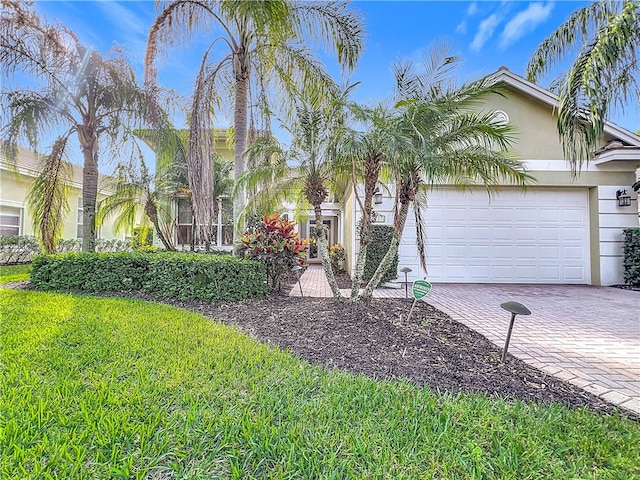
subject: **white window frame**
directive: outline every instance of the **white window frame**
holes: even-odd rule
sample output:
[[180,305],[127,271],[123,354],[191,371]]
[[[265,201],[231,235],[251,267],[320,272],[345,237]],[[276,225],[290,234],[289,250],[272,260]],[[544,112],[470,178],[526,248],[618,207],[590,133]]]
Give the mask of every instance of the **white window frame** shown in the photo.
[[[17,235],[4,235],[7,236],[19,236],[23,235],[24,206],[20,204],[15,204],[7,203],[3,202],[0,206],[0,228],[17,228]],[[6,214],[2,209],[13,209],[17,210],[17,214],[18,220],[17,225],[11,224],[6,224],[2,223],[1,216],[17,216],[12,213]]]

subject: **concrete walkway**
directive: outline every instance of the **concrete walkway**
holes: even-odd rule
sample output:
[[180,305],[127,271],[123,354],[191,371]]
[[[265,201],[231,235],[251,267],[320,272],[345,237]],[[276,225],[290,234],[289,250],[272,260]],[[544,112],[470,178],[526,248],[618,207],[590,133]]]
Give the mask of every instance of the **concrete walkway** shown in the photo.
[[[517,317],[508,352],[549,374],[570,382],[611,402],[640,414],[640,292],[629,291],[606,287],[562,285],[460,284],[435,284],[426,298],[427,302],[483,335],[502,349],[511,315],[499,306],[506,301],[517,301],[528,307],[533,315]],[[321,267],[312,264],[301,277],[303,295],[313,297],[330,297],[331,293]],[[404,297],[404,289],[377,289],[373,297],[382,298]],[[300,296],[299,286],[295,285],[290,294]],[[348,296],[349,292],[343,289],[343,295]]]

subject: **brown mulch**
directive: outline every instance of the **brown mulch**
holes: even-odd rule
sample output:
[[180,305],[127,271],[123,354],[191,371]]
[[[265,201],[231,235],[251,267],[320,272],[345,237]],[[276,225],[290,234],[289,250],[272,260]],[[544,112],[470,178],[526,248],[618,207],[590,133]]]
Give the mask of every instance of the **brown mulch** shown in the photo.
[[[411,318],[407,319],[410,303],[403,299],[374,299],[368,304],[353,305],[348,302],[339,303],[329,298],[306,298],[271,295],[268,299],[216,305],[207,302],[161,299],[149,294],[132,292],[126,296],[162,302],[202,314],[216,321],[235,326],[256,340],[282,348],[305,360],[331,368],[363,375],[376,379],[405,379],[418,385],[428,385],[433,392],[479,392],[495,398],[547,403],[556,402],[572,408],[586,407],[595,412],[613,414],[618,407],[578,387],[547,374],[510,355],[504,364],[500,360],[502,350],[481,335],[424,302],[417,302]],[[640,415],[623,409],[622,415],[640,421]],[[12,288],[30,288],[28,282],[17,282]]]
[[[586,407],[596,412],[613,413],[618,407],[578,387],[540,371],[509,354],[504,365],[500,360],[502,351],[485,337],[424,302],[418,302],[411,317],[407,320],[410,304],[402,299],[374,299],[367,305],[352,305],[348,302],[338,303],[329,298],[304,298],[273,295],[266,300],[217,305],[201,302],[163,301],[173,305],[200,313],[222,323],[235,326],[256,340],[288,350],[309,362],[378,379],[406,379],[419,385],[428,385],[433,392],[479,392],[495,398],[547,403],[556,402],[572,408]],[[640,415],[624,411],[626,416],[640,421]]]

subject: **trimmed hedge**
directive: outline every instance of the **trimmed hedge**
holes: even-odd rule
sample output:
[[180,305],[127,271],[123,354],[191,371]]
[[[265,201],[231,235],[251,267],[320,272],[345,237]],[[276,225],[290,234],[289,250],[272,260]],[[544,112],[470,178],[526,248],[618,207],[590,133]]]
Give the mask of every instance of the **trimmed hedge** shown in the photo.
[[88,292],[120,292],[139,291],[156,293],[163,297],[168,297],[182,300],[237,301],[249,298],[262,298],[268,291],[264,266],[260,263],[229,256],[171,252],[159,253],[122,252],[118,253],[73,253],[35,256],[31,273],[31,282],[39,289]]
[[624,277],[625,283],[635,287],[640,287],[640,228],[632,228],[624,230],[625,239],[624,244]]
[[[393,233],[393,226],[387,225],[372,225],[372,237],[367,249],[367,256],[363,276],[363,280],[365,283],[369,281],[375,272],[381,261],[389,249]],[[387,282],[396,279],[398,275],[398,268],[399,258],[397,253],[389,269],[382,277],[381,283]]]

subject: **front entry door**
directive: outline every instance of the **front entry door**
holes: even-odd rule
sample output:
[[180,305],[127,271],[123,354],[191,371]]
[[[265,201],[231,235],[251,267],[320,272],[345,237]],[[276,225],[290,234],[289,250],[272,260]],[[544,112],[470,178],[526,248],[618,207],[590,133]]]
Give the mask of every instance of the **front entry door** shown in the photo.
[[[335,227],[336,221],[336,217],[322,219],[323,223],[327,229],[328,239],[328,245],[329,247],[336,243],[335,236],[336,232]],[[309,250],[308,263],[321,263],[317,247],[313,239],[310,243]],[[310,237],[315,226],[315,220],[308,220],[307,227],[307,236]]]

